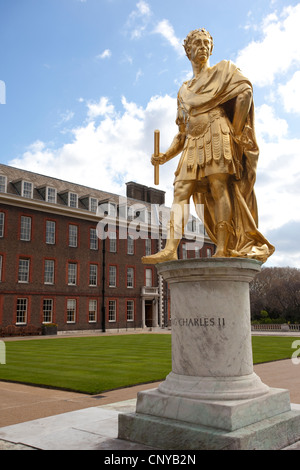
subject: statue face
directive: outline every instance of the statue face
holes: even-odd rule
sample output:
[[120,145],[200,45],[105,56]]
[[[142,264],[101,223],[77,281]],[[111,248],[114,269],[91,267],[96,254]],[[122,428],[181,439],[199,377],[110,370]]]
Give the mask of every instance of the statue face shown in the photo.
[[195,63],[203,63],[207,62],[211,54],[211,42],[209,38],[205,35],[200,35],[193,40],[191,47],[190,56],[190,60]]

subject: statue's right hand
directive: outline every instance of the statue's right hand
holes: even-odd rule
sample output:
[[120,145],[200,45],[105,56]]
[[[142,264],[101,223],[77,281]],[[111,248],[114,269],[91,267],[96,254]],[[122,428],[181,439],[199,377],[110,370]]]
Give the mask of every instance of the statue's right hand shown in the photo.
[[165,163],[166,161],[166,155],[163,153],[159,153],[158,157],[153,154],[151,160],[152,165],[157,165],[157,164],[161,165]]

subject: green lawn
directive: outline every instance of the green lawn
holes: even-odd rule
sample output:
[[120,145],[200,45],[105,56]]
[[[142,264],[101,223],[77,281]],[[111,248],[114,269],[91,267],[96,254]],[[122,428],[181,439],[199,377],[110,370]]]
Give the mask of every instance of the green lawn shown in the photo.
[[[54,387],[91,394],[98,394],[105,391],[137,384],[163,380],[171,370],[171,335],[165,334],[138,334],[132,335],[106,336],[75,338],[56,338],[6,342],[6,365],[0,365],[0,380],[6,380]],[[295,338],[287,337],[266,337],[258,336],[253,338],[253,354],[255,363],[291,358],[293,350],[291,346]]]
[[296,340],[300,338],[293,337],[267,336],[252,336],[253,360],[254,364],[271,361],[285,359],[290,359],[295,349],[292,349],[292,343]]
[[171,369],[171,335],[152,335],[143,334],[139,335],[127,335],[100,337],[66,338],[43,339],[20,341],[6,341],[6,365],[0,365],[0,379],[55,387],[92,394],[97,394],[103,391],[164,379]]

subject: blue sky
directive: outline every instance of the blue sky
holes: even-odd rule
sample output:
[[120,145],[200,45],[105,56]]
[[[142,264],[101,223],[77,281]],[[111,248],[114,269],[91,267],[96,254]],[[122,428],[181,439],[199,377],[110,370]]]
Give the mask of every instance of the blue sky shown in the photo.
[[[0,162],[125,195],[125,182],[132,180],[153,186],[153,169],[150,163],[154,128],[161,129],[161,150],[167,149],[177,131],[175,123],[177,92],[182,82],[191,76],[191,68],[182,46],[183,40],[191,29],[205,27],[213,35],[215,45],[211,65],[225,59],[234,61],[253,83],[256,109],[256,128],[260,152],[256,189],[260,216],[260,229],[278,249],[267,264],[300,267],[300,162],[300,2],[291,0],[213,0],[209,2],[200,0],[56,0],[0,0],[0,49],[1,55],[0,80],[6,84],[5,104],[0,104]],[[173,176],[178,161],[178,157],[161,168],[160,189],[167,190],[167,203],[171,205]]]

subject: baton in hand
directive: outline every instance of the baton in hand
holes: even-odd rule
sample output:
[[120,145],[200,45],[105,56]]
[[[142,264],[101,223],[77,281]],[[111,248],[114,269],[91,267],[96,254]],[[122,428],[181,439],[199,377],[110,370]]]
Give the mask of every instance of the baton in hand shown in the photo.
[[[159,130],[155,130],[154,133],[154,157],[158,157],[159,156],[160,138],[160,132]],[[156,163],[154,166],[154,183],[155,185],[159,185],[159,163]]]

